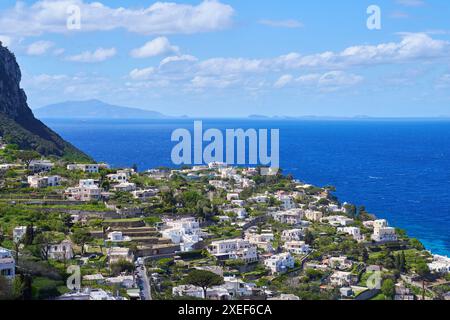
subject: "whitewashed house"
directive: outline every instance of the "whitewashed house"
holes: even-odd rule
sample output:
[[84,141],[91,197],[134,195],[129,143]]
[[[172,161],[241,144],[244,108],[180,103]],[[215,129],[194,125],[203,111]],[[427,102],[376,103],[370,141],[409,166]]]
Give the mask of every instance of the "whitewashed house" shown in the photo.
[[304,230],[302,229],[287,229],[289,230],[285,230],[282,232],[281,239],[283,241],[300,241],[304,235]]
[[204,232],[201,230],[199,222],[194,218],[183,218],[185,219],[173,220],[169,220],[165,221],[163,229],[161,232],[163,238],[171,240],[174,244],[180,244],[181,251],[185,252],[187,251],[191,251],[196,243],[203,241]]
[[86,173],[98,173],[100,168],[100,165],[98,164],[70,164],[68,165],[67,166],[67,170],[72,171],[78,170],[82,171]]
[[301,209],[293,209],[285,211],[280,211],[273,213],[273,217],[275,221],[285,224],[292,225],[298,225],[302,222],[303,212]]
[[29,176],[27,177],[28,183],[29,184],[31,188],[42,188],[59,186],[61,181],[61,177],[56,175],[52,176],[46,176],[32,175],[34,176]]
[[307,254],[312,251],[311,250],[310,246],[308,245],[303,241],[287,241],[283,246],[284,250],[293,254],[302,255]]
[[450,273],[450,258],[445,256],[435,255],[433,256],[433,260],[432,262],[428,264],[430,271],[439,274],[446,274]]
[[68,240],[63,240],[60,244],[50,245],[48,248],[48,255],[49,259],[61,261],[65,259],[68,260],[72,259],[74,255],[72,246],[72,242]]
[[373,224],[374,232],[373,230],[372,240],[376,242],[390,242],[397,241],[398,239],[395,228],[390,227],[388,226],[388,222],[386,220],[382,219],[383,220],[375,220]]
[[268,268],[269,268],[272,274],[283,273],[287,272],[290,268],[291,269],[295,267],[295,261],[293,257],[290,253],[282,253],[280,254],[274,255],[264,261],[264,265]]
[[337,229],[339,233],[340,232],[347,234],[353,237],[354,240],[358,241],[362,241],[364,238],[361,233],[361,232],[360,228],[356,227],[340,227]]
[[338,287],[342,287],[346,286],[346,287],[350,286],[354,284],[357,277],[350,272],[338,271],[336,271],[331,275],[330,280],[331,285]]
[[228,260],[226,259],[235,260],[241,260],[247,263],[257,262],[258,258],[257,247],[249,243],[249,241],[241,239],[231,239],[227,240],[216,241],[212,242],[208,249],[210,253],[220,260]]
[[0,275],[6,278],[11,280],[14,279],[15,275],[15,267],[16,267],[14,258],[13,257],[11,251],[8,250],[4,248],[0,247]]

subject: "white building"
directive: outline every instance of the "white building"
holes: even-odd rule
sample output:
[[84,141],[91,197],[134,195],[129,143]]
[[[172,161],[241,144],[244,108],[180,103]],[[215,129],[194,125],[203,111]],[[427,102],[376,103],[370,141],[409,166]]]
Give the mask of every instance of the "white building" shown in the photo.
[[285,230],[282,232],[281,239],[283,241],[300,241],[304,235],[304,233],[303,229],[288,229],[290,230]]
[[203,241],[203,236],[204,234],[200,227],[199,222],[194,218],[183,218],[185,219],[173,220],[168,220],[165,222],[163,230],[161,232],[163,238],[169,239],[176,244],[180,244],[181,251],[191,251],[196,243]]
[[35,160],[31,161],[29,166],[29,170],[33,171],[34,173],[45,172],[51,171],[54,166],[54,165],[51,161],[45,160]]
[[362,237],[360,228],[356,227],[339,227],[337,232],[341,232],[349,235],[352,236],[354,240],[359,241],[363,240],[363,235]]
[[13,279],[15,276],[15,261],[10,251],[4,248],[0,247],[0,275],[8,279]]
[[159,191],[158,189],[141,189],[143,190],[138,190],[132,191],[132,194],[135,199],[147,200],[148,199],[153,197],[157,195]]
[[26,233],[27,229],[27,227],[25,226],[18,226],[13,229],[13,240],[15,243],[19,243],[24,237]]
[[98,173],[100,168],[100,165],[98,164],[71,164],[67,165],[67,170],[72,171],[79,170],[88,173]]
[[89,202],[90,201],[97,201],[101,199],[101,194],[103,190],[97,185],[97,181],[90,179],[84,179],[79,181],[79,187],[72,187],[65,190],[65,195],[68,200],[79,201]]
[[317,222],[321,220],[323,216],[323,213],[319,211],[307,210],[305,212],[305,218],[310,221]]
[[124,172],[120,173],[119,172],[114,174],[109,174],[106,176],[108,180],[112,181],[113,182],[121,183],[124,182],[128,182],[129,175]]
[[213,255],[220,259],[224,260],[228,259],[235,260],[241,260],[246,263],[250,263],[258,261],[257,247],[249,243],[249,241],[241,239],[232,239],[226,240],[216,241],[212,242],[209,248],[209,252]]
[[435,255],[433,256],[433,260],[432,262],[428,264],[430,271],[436,273],[441,274],[445,274],[450,273],[450,258],[445,256]]
[[292,209],[285,211],[281,211],[273,213],[274,220],[281,223],[291,225],[296,225],[300,224],[303,216],[303,211],[300,209]]
[[42,188],[59,186],[60,185],[61,177],[56,175],[52,176],[44,176],[34,175],[32,176],[28,176],[27,180],[31,188]]
[[293,257],[290,253],[283,253],[275,255],[274,255],[264,261],[264,265],[271,270],[272,274],[281,273],[287,272],[290,268],[291,269],[295,267],[295,261]]
[[395,228],[389,227],[387,221],[383,219],[384,220],[375,220],[373,224],[374,231],[372,236],[372,240],[376,242],[386,242],[397,241],[398,239]]
[[122,260],[128,261],[129,262],[133,262],[134,260],[134,256],[130,249],[129,248],[115,247],[110,247],[112,248],[108,248],[107,254],[109,259],[109,263],[112,264],[116,263]]
[[341,256],[339,257],[333,257],[329,258],[329,266],[334,269],[344,270],[349,269],[353,266],[353,262],[346,257],[345,256]]
[[260,234],[248,232],[245,235],[245,239],[249,241],[250,243],[251,244],[257,246],[258,248],[263,250],[267,252],[272,252],[273,250],[272,242],[274,241],[274,234],[272,233],[266,233]]
[[295,204],[292,197],[288,195],[280,195],[276,198],[281,202],[281,206],[283,210],[289,210],[295,208]]
[[51,259],[60,261],[65,259],[68,260],[72,259],[74,255],[71,241],[67,240],[63,240],[60,244],[52,245],[48,246],[48,257]]
[[137,190],[136,189],[136,185],[133,183],[127,182],[123,182],[118,184],[113,187],[113,190],[117,192],[129,192]]
[[108,234],[108,240],[112,242],[126,242],[131,241],[131,238],[127,236],[123,236],[123,233],[120,231],[113,231]]
[[293,254],[301,255],[308,254],[311,250],[309,245],[308,245],[303,241],[287,241],[283,246],[284,250]]
[[350,272],[338,271],[336,271],[331,275],[330,280],[331,285],[339,287],[350,286],[354,284],[355,280],[356,277]]
[[321,220],[322,222],[326,222],[331,225],[336,227],[341,226],[347,226],[353,223],[355,221],[354,220],[345,216],[338,215],[334,215],[334,216],[323,217]]

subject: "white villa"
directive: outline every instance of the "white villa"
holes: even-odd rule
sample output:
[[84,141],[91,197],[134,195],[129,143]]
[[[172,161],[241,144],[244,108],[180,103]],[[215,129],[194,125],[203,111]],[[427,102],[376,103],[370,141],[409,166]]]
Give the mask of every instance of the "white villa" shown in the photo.
[[126,182],[121,182],[113,187],[113,190],[117,192],[129,192],[134,191],[136,190],[136,186],[134,183]]
[[249,241],[241,239],[232,239],[226,240],[216,241],[212,242],[209,248],[209,252],[213,255],[217,257],[218,259],[225,260],[229,259],[234,260],[241,260],[247,263],[257,262],[258,258],[257,247],[251,244]]
[[398,239],[395,228],[389,227],[387,221],[383,219],[384,220],[375,220],[373,224],[374,231],[372,236],[372,240],[376,242],[384,242],[397,241]]
[[248,232],[245,235],[245,239],[249,241],[251,243],[250,244],[254,245],[263,250],[267,252],[272,252],[273,250],[272,241],[274,241],[274,234],[272,233],[266,233],[260,234]]
[[305,212],[305,219],[309,220],[310,221],[316,222],[321,220],[323,216],[323,213],[319,211],[307,210]]
[[356,227],[339,227],[337,232],[341,232],[349,235],[353,237],[354,240],[359,241],[363,240],[365,238],[361,235],[361,231],[360,228]]
[[264,261],[264,265],[271,270],[272,274],[281,273],[287,272],[290,268],[291,269],[295,267],[295,261],[293,257],[290,253],[283,253],[275,255],[274,255]]
[[132,191],[132,194],[135,199],[138,199],[145,200],[149,198],[153,197],[157,195],[159,191],[158,189],[141,189],[143,190],[138,190]]
[[355,221],[354,220],[345,216],[338,215],[334,215],[334,216],[323,217],[321,220],[321,222],[326,222],[331,225],[336,227],[341,226],[345,227],[353,223]]
[[70,200],[79,201],[83,201],[87,202],[100,200],[102,191],[98,186],[93,179],[88,179],[79,181],[79,186],[66,189],[65,194],[66,198]]
[[29,184],[31,188],[42,188],[59,186],[60,185],[61,177],[56,175],[52,176],[46,176],[32,175],[34,176],[29,176],[27,177],[28,183]]
[[338,271],[336,271],[331,275],[330,280],[331,285],[339,287],[350,286],[353,284],[355,280],[355,276],[350,272]]
[[292,196],[286,195],[280,195],[276,198],[281,202],[281,206],[283,210],[289,210],[295,208],[295,204],[293,200]]
[[123,233],[120,231],[113,231],[108,234],[108,240],[112,242],[126,242],[131,241],[131,238],[127,236],[123,236]]
[[163,229],[161,232],[163,238],[169,239],[176,244],[180,244],[181,251],[191,251],[196,243],[203,241],[202,237],[204,234],[200,227],[199,222],[194,218],[183,218],[185,219],[173,220],[166,220]]
[[341,256],[339,257],[333,257],[329,258],[329,266],[334,269],[345,270],[350,268],[353,266],[353,262],[346,257],[345,256]]
[[54,166],[54,165],[51,161],[45,160],[35,160],[31,161],[29,166],[29,170],[33,171],[34,173],[45,172],[51,171]]
[[79,170],[88,173],[98,173],[100,168],[100,165],[98,164],[71,164],[67,165],[67,170],[72,171]]
[[13,279],[15,276],[15,261],[10,251],[4,248],[0,247],[0,275],[8,279]]
[[297,225],[300,224],[303,216],[303,211],[300,209],[291,209],[291,210],[275,212],[273,215],[275,221],[285,224],[293,225]]
[[120,173],[109,174],[106,176],[108,180],[112,181],[113,182],[121,183],[124,182],[128,182],[129,175],[124,172]]
[[308,254],[311,250],[310,246],[308,245],[303,241],[287,241],[283,246],[284,250],[293,254],[301,255]]
[[60,261],[65,259],[68,260],[72,259],[74,255],[71,241],[67,240],[63,240],[60,244],[52,245],[48,246],[48,257],[51,259]]
[[300,241],[304,235],[304,233],[303,229],[291,229],[289,230],[285,230],[282,232],[281,239],[283,241]]
[[450,258],[445,256],[435,255],[433,256],[433,260],[432,262],[428,264],[430,271],[440,274],[446,274],[450,273]]

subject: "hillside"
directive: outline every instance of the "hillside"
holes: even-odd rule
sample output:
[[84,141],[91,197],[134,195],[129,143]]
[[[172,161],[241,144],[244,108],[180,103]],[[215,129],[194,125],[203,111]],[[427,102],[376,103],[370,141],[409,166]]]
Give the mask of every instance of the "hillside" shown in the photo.
[[20,88],[21,74],[20,68],[13,53],[12,53],[0,43],[0,134],[6,142],[16,144],[23,149],[31,149],[35,150],[43,155],[53,155],[61,157],[69,157],[73,159],[87,160],[89,157],[69,143],[64,140],[56,133],[35,118],[27,103],[27,98],[24,90]]

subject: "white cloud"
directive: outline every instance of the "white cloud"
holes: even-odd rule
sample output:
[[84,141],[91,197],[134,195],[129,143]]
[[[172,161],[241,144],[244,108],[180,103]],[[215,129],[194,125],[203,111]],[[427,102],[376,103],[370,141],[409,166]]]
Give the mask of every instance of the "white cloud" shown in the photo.
[[275,82],[274,87],[279,89],[284,87],[288,85],[296,85],[306,87],[316,87],[320,89],[332,90],[336,90],[357,85],[363,81],[363,77],[358,75],[342,72],[344,71],[330,71],[322,74],[318,73],[312,73],[303,75],[295,79],[292,75],[287,74],[282,76]]
[[155,72],[155,68],[153,67],[148,67],[150,68],[139,69],[135,69],[131,71],[129,75],[131,79],[136,80],[145,80],[149,79],[149,76],[154,74]]
[[233,79],[228,79],[219,77],[215,77],[195,76],[191,81],[191,86],[194,88],[200,89],[211,88],[224,89],[229,87],[237,83],[237,80]]
[[275,82],[274,87],[277,88],[282,88],[289,84],[290,83],[294,80],[294,77],[292,75],[286,74],[287,75],[283,75]]
[[27,49],[27,53],[28,55],[39,56],[44,54],[48,52],[48,50],[52,48],[54,45],[54,43],[49,41],[38,41],[29,45]]
[[66,59],[69,61],[80,62],[88,63],[101,62],[115,56],[117,52],[115,48],[103,49],[105,48],[99,48],[94,51],[95,52],[87,51],[86,51],[76,55],[70,56]]
[[191,55],[180,55],[178,56],[172,56],[164,58],[160,63],[160,66],[176,62],[195,62],[199,60],[195,57]]
[[12,44],[12,40],[11,37],[4,35],[0,35],[0,41],[4,47],[8,47]]
[[272,27],[281,28],[299,28],[303,27],[303,23],[299,21],[294,19],[282,20],[272,20],[264,19],[259,21],[260,24]]
[[169,40],[165,37],[158,37],[148,42],[141,47],[131,51],[130,55],[135,58],[144,58],[153,57],[157,56],[170,54],[179,52],[179,48],[170,44]]
[[67,20],[70,15],[67,11],[70,5],[77,5],[81,11],[81,27],[80,32],[99,31],[107,31],[117,29],[124,29],[130,32],[148,35],[179,34],[188,34],[221,30],[231,26],[234,13],[233,8],[216,0],[205,0],[198,5],[180,4],[169,2],[157,2],[145,8],[126,8],[122,7],[116,8],[109,7],[99,2],[88,3],[82,0],[41,0],[29,5],[19,2],[12,8],[0,12],[0,30],[4,30],[4,34],[23,36],[40,35],[46,33],[67,33],[71,31],[66,28]]

